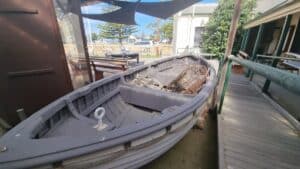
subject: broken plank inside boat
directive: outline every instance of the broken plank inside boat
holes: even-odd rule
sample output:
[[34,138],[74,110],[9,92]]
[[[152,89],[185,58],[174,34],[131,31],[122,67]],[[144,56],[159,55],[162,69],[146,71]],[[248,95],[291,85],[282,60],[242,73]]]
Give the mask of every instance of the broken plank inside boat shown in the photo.
[[212,106],[212,100],[217,81],[215,71],[207,62],[196,56],[182,56],[163,59],[150,64],[141,66],[96,82],[75,91],[59,99],[40,110],[8,132],[0,140],[0,145],[3,150],[0,154],[0,162],[1,168],[51,168],[55,167],[72,168],[137,168],[149,162],[158,157],[169,149],[183,137],[196,122],[199,116]]
[[202,64],[191,58],[185,58],[181,59],[178,59],[173,62],[168,62],[157,65],[151,67],[146,71],[137,74],[135,78],[130,83],[133,84],[144,87],[173,92],[187,94],[197,94],[203,85],[206,81],[208,76],[208,68],[206,65]]

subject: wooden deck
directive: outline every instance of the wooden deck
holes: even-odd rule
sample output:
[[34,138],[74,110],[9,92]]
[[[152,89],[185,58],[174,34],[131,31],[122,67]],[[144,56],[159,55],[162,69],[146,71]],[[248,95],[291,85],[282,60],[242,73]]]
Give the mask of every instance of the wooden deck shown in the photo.
[[293,127],[267,99],[257,90],[255,88],[248,80],[241,75],[237,75],[233,74],[231,77],[229,87],[227,91],[222,112],[218,117],[219,154],[219,168],[224,169],[246,169],[250,168],[257,169],[277,169],[281,168],[296,169],[300,169],[300,136]]

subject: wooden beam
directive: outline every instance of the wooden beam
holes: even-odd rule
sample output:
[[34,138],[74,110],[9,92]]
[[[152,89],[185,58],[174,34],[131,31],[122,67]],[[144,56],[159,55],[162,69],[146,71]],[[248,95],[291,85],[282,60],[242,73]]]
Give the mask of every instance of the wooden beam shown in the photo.
[[228,37],[226,49],[225,54],[225,61],[227,57],[232,54],[232,50],[236,34],[238,26],[238,24],[241,12],[241,1],[243,0],[236,0],[235,4],[234,11],[233,15],[229,32]]
[[[274,54],[276,56],[280,56],[282,52],[285,41],[288,34],[291,21],[292,17],[292,15],[288,15],[285,19],[284,23],[280,37],[278,44],[276,48],[276,50]],[[263,88],[263,92],[267,92],[271,83],[271,82],[268,78],[265,83]],[[274,59],[272,63],[272,67],[277,67],[277,65],[280,59]]]
[[220,75],[219,80],[219,87],[218,92],[222,95],[217,97],[217,103],[219,103],[218,108],[218,113],[221,113],[222,105],[225,97],[225,92],[226,92],[230,74],[226,72],[231,71],[231,63],[232,62],[228,61],[228,56],[230,56],[231,55],[234,42],[238,26],[238,24],[241,12],[241,1],[243,0],[236,0],[235,4],[234,11],[233,15],[229,32],[228,37],[226,49],[225,54],[223,61],[221,61],[222,65],[222,67],[218,70],[222,72]]
[[218,113],[220,114],[222,110],[222,108],[224,101],[226,92],[228,87],[229,81],[231,74],[232,68],[232,64],[231,60],[230,60],[227,67],[225,78],[224,85],[221,95],[220,104],[218,109]]
[[76,14],[77,12],[80,26],[80,30],[83,42],[84,53],[86,61],[88,73],[90,83],[91,82],[93,82],[93,78],[91,68],[89,54],[87,44],[87,40],[84,29],[83,19],[81,11],[81,1],[79,0],[74,0],[73,5],[75,6],[74,9]]

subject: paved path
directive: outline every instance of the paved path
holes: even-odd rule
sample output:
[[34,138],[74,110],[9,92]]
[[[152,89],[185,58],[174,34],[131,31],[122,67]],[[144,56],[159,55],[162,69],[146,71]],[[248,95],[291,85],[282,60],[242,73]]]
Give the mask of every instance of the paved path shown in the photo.
[[220,168],[233,169],[279,169],[283,168],[296,169],[300,169],[300,136],[287,120],[280,115],[279,111],[272,106],[272,104],[265,99],[262,94],[255,89],[246,78],[240,75],[233,75],[231,77],[229,87],[225,99],[221,115],[219,115],[218,120],[219,154],[219,162]]

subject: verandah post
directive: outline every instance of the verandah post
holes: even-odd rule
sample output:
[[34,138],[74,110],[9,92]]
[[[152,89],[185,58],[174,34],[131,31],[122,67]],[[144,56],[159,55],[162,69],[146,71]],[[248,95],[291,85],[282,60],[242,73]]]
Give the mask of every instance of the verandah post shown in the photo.
[[[258,34],[257,35],[254,46],[252,52],[250,59],[253,61],[257,58],[256,57],[258,50],[260,44],[262,39],[262,33],[263,35],[265,25],[263,24],[259,26]],[[250,71],[249,69],[246,75],[246,77],[249,77],[251,73],[251,69]]]
[[[276,56],[280,56],[282,52],[285,41],[288,34],[291,21],[292,17],[292,15],[287,15],[289,16],[286,16],[282,30],[278,44],[274,54]],[[271,83],[272,82],[268,79],[267,79],[264,85],[262,90],[264,91],[262,92],[268,92],[269,87]],[[277,67],[277,65],[279,61],[279,59],[274,59],[272,63],[272,67]]]
[[251,29],[250,31],[251,28],[250,28],[248,29],[247,29],[244,35],[241,47],[240,49],[243,51],[245,51],[247,47],[249,39],[250,33]]

